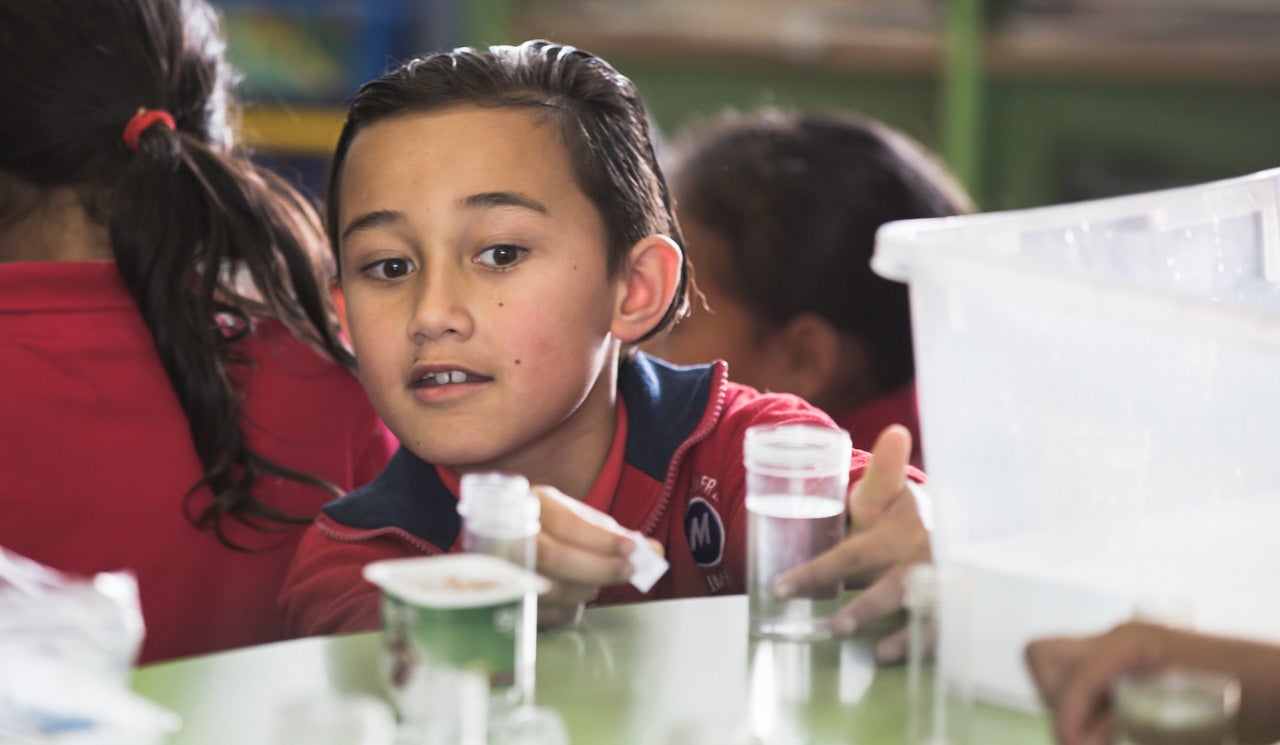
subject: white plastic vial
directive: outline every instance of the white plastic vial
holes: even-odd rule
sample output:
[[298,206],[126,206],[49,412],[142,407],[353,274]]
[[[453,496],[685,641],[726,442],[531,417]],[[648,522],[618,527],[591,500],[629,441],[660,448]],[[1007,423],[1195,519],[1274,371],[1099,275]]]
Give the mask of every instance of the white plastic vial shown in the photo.
[[[497,556],[532,572],[536,571],[537,538],[540,528],[540,501],[531,491],[529,483],[523,476],[491,472],[465,474],[461,480],[458,512],[462,519],[462,545],[465,552]],[[528,705],[533,703],[537,627],[536,623],[537,595],[529,592],[524,598],[519,618],[516,622],[517,650],[514,686],[511,690],[511,701],[492,701],[500,714],[503,707]]]
[[489,554],[503,558],[531,571],[536,569],[536,538],[540,528],[540,501],[530,490],[529,482],[522,476],[497,473],[473,473],[462,476],[458,510],[463,522],[463,549],[468,552]]

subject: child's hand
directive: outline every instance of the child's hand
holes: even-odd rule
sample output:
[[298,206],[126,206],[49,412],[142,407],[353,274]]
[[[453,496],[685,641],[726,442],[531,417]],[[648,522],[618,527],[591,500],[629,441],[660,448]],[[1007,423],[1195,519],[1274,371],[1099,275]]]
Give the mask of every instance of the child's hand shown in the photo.
[[1053,717],[1055,739],[1064,745],[1088,745],[1111,742],[1116,719],[1111,698],[1112,685],[1127,672],[1157,670],[1169,667],[1225,673],[1240,680],[1241,694],[1236,741],[1243,743],[1274,743],[1280,736],[1280,710],[1273,703],[1280,699],[1280,645],[1255,640],[1217,636],[1148,623],[1126,622],[1101,635],[1082,637],[1054,637],[1031,641],[1025,652],[1026,663],[1043,701]]
[[[586,604],[597,596],[600,587],[626,582],[634,570],[629,557],[635,546],[632,534],[607,515],[591,508],[551,487],[540,486],[533,488],[541,502],[541,531],[538,538],[537,555],[537,571],[552,581],[552,589],[538,597],[538,626],[544,628],[577,623]],[[648,538],[650,544],[662,553],[662,545]]]
[[[903,604],[905,576],[914,564],[931,561],[930,540],[915,500],[907,488],[906,470],[911,448],[911,436],[903,426],[893,425],[884,430],[877,440],[862,478],[850,491],[848,506],[853,528],[843,541],[817,558],[781,577],[774,583],[774,592],[779,598],[798,595],[842,579],[850,586],[867,588],[837,612],[831,621],[833,632],[839,636],[847,636],[900,610]],[[905,627],[880,640],[874,652],[881,663],[899,662],[905,658],[907,637]]]
[[1094,637],[1053,637],[1030,642],[1025,653],[1026,662],[1044,703],[1054,717],[1055,740],[1066,745],[1110,742],[1113,736],[1114,716],[1110,703],[1111,685],[1124,673],[1150,665],[1150,646],[1155,643],[1159,629],[1139,624],[1119,626],[1107,634]]

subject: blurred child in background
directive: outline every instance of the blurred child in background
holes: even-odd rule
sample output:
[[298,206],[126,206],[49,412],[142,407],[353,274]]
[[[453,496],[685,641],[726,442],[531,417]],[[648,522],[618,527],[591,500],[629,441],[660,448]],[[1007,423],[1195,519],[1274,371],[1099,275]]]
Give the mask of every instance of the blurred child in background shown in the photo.
[[877,229],[888,221],[960,214],[972,208],[963,190],[919,144],[889,127],[850,113],[791,113],[763,110],[748,114],[729,113],[678,137],[673,152],[671,181],[679,219],[704,303],[694,302],[691,315],[647,348],[655,355],[681,365],[725,359],[731,379],[764,390],[797,394],[827,412],[852,435],[855,448],[868,449],[887,424],[903,423],[917,444],[912,462],[921,465],[907,286],[878,276],[869,268]]
[[199,0],[0,0],[0,139],[0,448],[0,545],[59,570],[82,573],[128,568],[138,577],[146,632],[141,662],[281,639],[283,630],[274,601],[303,524],[327,501],[377,474],[397,444],[375,415],[350,368],[350,354],[340,343],[326,286],[332,274],[317,216],[297,191],[235,152],[232,80],[213,8]]
[[[746,519],[742,438],[751,424],[801,423],[834,426],[827,415],[793,396],[764,394],[727,381],[723,363],[676,370],[633,349],[668,328],[686,307],[687,265],[643,105],[631,82],[598,57],[568,46],[535,41],[480,50],[465,48],[415,59],[360,89],[348,114],[331,170],[327,223],[340,270],[339,303],[369,397],[403,445],[379,479],[326,508],[304,539],[281,597],[292,631],[311,634],[375,628],[379,622],[378,590],[360,577],[363,565],[378,559],[459,551],[458,487],[461,473],[484,471],[515,472],[542,486],[542,529],[538,545],[538,571],[553,580],[553,590],[539,598],[540,626],[574,620],[584,604],[745,592]],[[887,514],[898,541],[884,541],[876,562],[927,544],[927,536],[903,494],[911,439],[902,428],[891,428],[873,457],[858,450],[850,465],[852,483],[862,477],[866,501]],[[663,549],[671,569],[647,594],[626,585],[633,539],[583,519],[564,500],[578,500]]]

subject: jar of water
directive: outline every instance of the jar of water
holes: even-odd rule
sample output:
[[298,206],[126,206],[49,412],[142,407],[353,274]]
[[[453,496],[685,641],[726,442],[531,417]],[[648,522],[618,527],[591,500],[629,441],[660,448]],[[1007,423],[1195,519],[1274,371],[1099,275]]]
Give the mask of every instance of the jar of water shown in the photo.
[[852,452],[850,436],[843,430],[807,424],[754,426],[745,433],[744,460],[747,472],[746,504],[749,513],[748,536],[748,586],[750,630],[755,634],[803,640],[830,637],[830,619],[840,603],[844,585],[838,581],[802,595],[779,600],[772,592],[775,579],[836,545],[845,534],[847,488]]
[[1132,674],[1120,678],[1113,687],[1113,699],[1116,711],[1118,745],[1235,745],[1235,733],[1241,694],[1238,680],[1230,676],[1213,672],[1182,669],[1170,669],[1157,672]]

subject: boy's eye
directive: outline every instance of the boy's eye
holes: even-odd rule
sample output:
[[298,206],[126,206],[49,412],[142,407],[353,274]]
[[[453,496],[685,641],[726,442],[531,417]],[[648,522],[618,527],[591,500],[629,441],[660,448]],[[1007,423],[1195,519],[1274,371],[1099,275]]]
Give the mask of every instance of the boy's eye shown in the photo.
[[376,261],[366,266],[363,271],[370,274],[376,278],[386,280],[397,279],[405,276],[413,270],[413,264],[409,260],[396,258]]
[[503,244],[490,247],[484,250],[477,256],[476,261],[487,266],[498,268],[507,268],[519,262],[527,254],[529,250],[516,246]]

